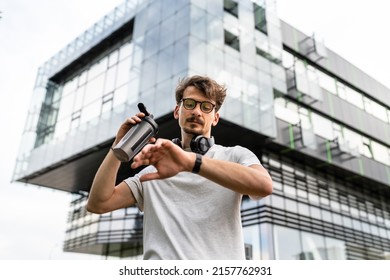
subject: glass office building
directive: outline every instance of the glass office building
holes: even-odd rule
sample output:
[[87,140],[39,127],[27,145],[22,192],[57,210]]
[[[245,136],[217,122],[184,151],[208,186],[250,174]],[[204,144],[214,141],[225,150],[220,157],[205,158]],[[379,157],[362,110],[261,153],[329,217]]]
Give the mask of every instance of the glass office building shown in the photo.
[[[180,130],[172,114],[175,105],[174,90],[179,79],[194,74],[207,75],[228,86],[228,95],[222,108],[220,124],[212,130],[217,142],[224,145],[243,145],[256,153],[273,178],[274,190],[272,195],[259,201],[252,201],[245,196],[242,205],[242,218],[247,259],[389,259],[390,253],[390,90],[332,51],[314,37],[301,32],[278,18],[274,1],[268,0],[127,0],[83,33],[39,68],[14,173],[14,180],[73,193],[64,247],[64,251],[103,255],[108,258],[141,258],[143,214],[133,207],[101,215],[88,213],[85,209],[86,200],[94,174],[112,143],[118,128],[125,118],[137,112],[137,102],[143,102],[159,124],[159,136],[170,139],[178,137]],[[118,173],[118,182],[133,174],[128,163],[123,163]]]

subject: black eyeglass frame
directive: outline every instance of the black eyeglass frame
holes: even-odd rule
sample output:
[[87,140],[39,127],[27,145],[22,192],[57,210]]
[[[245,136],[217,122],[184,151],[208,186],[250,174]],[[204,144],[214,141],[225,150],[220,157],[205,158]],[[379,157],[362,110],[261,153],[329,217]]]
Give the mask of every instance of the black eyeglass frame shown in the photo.
[[[200,104],[200,108],[202,112],[207,113],[209,113],[217,106],[211,102],[207,101],[198,101],[192,98],[184,98],[179,101],[182,102],[184,108],[188,110],[193,110],[196,106],[198,104]],[[191,108],[191,107],[186,106],[185,103],[186,100],[190,100],[196,103],[195,104],[195,106]],[[212,106],[213,107],[209,110],[205,110],[202,105],[204,104],[211,104]]]

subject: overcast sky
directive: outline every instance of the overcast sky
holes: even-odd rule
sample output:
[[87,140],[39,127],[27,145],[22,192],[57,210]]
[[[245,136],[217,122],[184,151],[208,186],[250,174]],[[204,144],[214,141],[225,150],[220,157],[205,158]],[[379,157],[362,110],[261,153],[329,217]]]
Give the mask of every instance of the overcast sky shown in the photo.
[[[0,127],[1,131],[0,146],[0,259],[70,259],[94,258],[88,255],[72,254],[62,252],[68,210],[71,197],[66,193],[18,183],[10,183],[22,132],[38,67],[104,15],[123,1],[120,0],[1,0],[0,5]],[[390,43],[387,29],[390,25],[390,18],[387,14],[390,10],[390,1],[374,0],[369,1],[357,0],[278,0],[278,8],[280,17],[295,27],[308,34],[315,32],[324,39],[326,46],[363,70],[390,88]]]

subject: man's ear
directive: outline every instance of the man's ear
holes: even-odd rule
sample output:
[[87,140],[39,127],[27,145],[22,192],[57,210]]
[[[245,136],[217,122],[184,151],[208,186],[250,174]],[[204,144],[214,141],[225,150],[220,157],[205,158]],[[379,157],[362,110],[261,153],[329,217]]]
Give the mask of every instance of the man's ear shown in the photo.
[[177,104],[174,109],[174,110],[173,114],[175,119],[179,119],[179,107]]
[[216,112],[214,118],[213,122],[212,123],[213,126],[216,126],[218,124],[220,115],[219,116],[219,112]]

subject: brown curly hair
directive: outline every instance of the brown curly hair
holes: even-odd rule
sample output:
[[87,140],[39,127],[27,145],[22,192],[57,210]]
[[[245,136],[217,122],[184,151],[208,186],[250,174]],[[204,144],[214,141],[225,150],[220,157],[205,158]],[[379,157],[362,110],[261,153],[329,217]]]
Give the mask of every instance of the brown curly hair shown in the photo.
[[204,94],[207,98],[216,102],[215,112],[218,111],[222,105],[226,96],[226,92],[227,90],[225,86],[219,84],[214,80],[208,77],[204,76],[195,75],[195,76],[188,77],[180,80],[176,88],[175,96],[177,104],[182,100],[185,89],[189,86],[194,86]]

